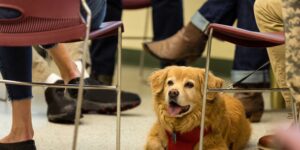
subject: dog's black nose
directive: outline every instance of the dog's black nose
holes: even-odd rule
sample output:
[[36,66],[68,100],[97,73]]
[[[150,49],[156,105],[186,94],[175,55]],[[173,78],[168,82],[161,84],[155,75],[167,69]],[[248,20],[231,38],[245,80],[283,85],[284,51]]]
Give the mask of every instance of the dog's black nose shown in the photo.
[[174,89],[170,90],[168,94],[170,98],[177,98],[179,94],[179,91],[177,89]]

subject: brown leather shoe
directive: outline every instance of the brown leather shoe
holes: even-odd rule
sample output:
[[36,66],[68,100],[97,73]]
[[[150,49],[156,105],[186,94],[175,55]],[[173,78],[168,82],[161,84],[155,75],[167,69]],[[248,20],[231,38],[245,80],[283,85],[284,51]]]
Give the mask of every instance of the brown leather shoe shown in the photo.
[[289,149],[277,140],[276,141],[276,136],[274,135],[266,135],[262,137],[261,137],[258,142],[257,146],[259,150],[289,150]]
[[162,60],[169,61],[174,61],[185,60],[190,61],[195,60],[202,55],[203,51],[204,51],[207,39],[207,37],[204,33],[191,23],[188,24],[188,25],[184,27],[174,35],[164,40],[148,43],[144,43],[143,46],[145,50],[149,52],[154,56]]
[[262,93],[250,92],[248,93],[235,93],[234,96],[235,98],[239,99],[242,103],[245,109],[247,119],[248,117],[251,122],[258,122],[260,121],[263,114],[264,108],[264,103]]

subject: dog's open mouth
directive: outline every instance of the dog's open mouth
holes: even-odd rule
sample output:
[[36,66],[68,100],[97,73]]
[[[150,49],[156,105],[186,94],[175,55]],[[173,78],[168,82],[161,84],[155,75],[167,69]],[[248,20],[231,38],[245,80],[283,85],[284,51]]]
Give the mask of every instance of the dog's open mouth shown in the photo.
[[185,106],[181,106],[175,102],[171,101],[170,103],[169,101],[168,112],[171,117],[175,117],[182,114],[187,113],[185,112],[189,111],[190,107],[190,105]]

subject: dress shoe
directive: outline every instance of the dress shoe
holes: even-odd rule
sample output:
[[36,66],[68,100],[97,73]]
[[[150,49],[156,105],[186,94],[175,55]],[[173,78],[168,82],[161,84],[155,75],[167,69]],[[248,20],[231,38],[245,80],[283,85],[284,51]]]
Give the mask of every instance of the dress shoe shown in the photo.
[[[54,88],[50,87],[45,90],[45,98],[48,106],[47,113],[48,120],[51,122],[58,123],[74,123],[76,110],[76,101],[73,99],[66,96],[65,95],[64,90],[65,92],[64,88]],[[56,84],[64,84],[64,81],[60,80],[55,83]]]
[[[78,93],[79,89],[67,88],[67,91],[70,97],[76,99],[77,99],[78,95]],[[79,76],[78,78],[75,78],[69,81],[68,84],[75,85],[79,85],[80,80]],[[85,81],[84,79],[84,85],[88,85]],[[82,92],[84,93],[87,91],[85,90]]]
[[[245,108],[246,116],[251,122],[260,122],[261,119],[264,111],[264,102],[262,93],[252,92],[243,92],[239,93],[235,93],[234,96],[234,97],[240,100]],[[237,88],[248,89],[251,88],[266,88],[270,86],[269,83],[242,83],[234,87]]]
[[[82,111],[83,113],[87,113],[94,112],[104,114],[112,114],[116,112],[117,108],[117,92],[114,90],[98,89],[100,90],[84,90],[84,94],[83,98],[84,98],[82,106]],[[129,92],[126,92],[122,91],[121,94],[121,111],[123,111],[137,107],[141,103],[141,99],[137,94]],[[85,80],[85,84],[88,85],[104,85],[104,84],[92,78],[86,78]],[[72,98],[77,97],[77,93],[73,92],[69,93]],[[72,84],[79,84],[79,78],[78,78],[74,80],[73,80]]]
[[259,150],[287,150],[286,148],[282,148],[284,147],[276,140],[276,136],[274,135],[266,135],[262,137],[261,137],[258,142],[257,146]]
[[199,29],[194,25],[190,22],[188,25],[184,27],[180,30],[174,35],[164,40],[147,43],[143,44],[144,49],[149,52],[154,56],[162,60],[175,62],[181,60],[187,60],[187,62],[190,62],[195,60],[202,55],[203,51],[204,51],[207,40],[207,36]]
[[25,141],[13,143],[0,143],[0,150],[36,150],[36,148],[34,140],[27,140],[29,141]]
[[242,103],[245,109],[246,115],[247,118],[252,122],[260,122],[262,116],[264,111],[264,103],[262,93],[250,92],[246,92],[242,93],[235,93],[234,96],[235,98],[239,99]]
[[91,77],[90,78],[94,79],[105,85],[112,85],[113,77],[109,75],[104,75],[100,74],[102,75],[91,74]]

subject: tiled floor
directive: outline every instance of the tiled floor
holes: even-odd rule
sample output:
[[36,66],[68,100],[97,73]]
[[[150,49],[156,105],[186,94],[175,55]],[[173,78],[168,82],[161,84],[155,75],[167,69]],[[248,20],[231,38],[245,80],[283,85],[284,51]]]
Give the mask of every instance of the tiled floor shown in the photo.
[[[149,86],[138,81],[138,68],[130,66],[125,66],[123,69],[123,89],[138,93],[142,98],[142,104],[138,108],[128,111],[122,113],[122,124],[121,148],[124,150],[142,150],[145,142],[146,136],[155,118],[152,108],[151,95]],[[35,138],[38,150],[66,150],[71,149],[74,126],[72,125],[64,125],[49,123],[46,117],[46,106],[44,98],[43,89],[41,88],[34,88],[33,113],[33,119],[35,131]],[[78,149],[83,150],[115,150],[116,116],[102,115],[90,114],[81,119],[81,124],[79,131]],[[267,111],[264,116],[261,123],[252,124],[253,130],[251,140],[246,150],[254,150],[258,138],[263,135],[271,132],[277,124],[283,121],[291,121],[286,119],[287,113],[285,112],[277,112]],[[0,102],[0,137],[4,136],[10,129],[10,107],[8,103]],[[2,98],[4,89],[1,84],[0,91],[0,95]]]

